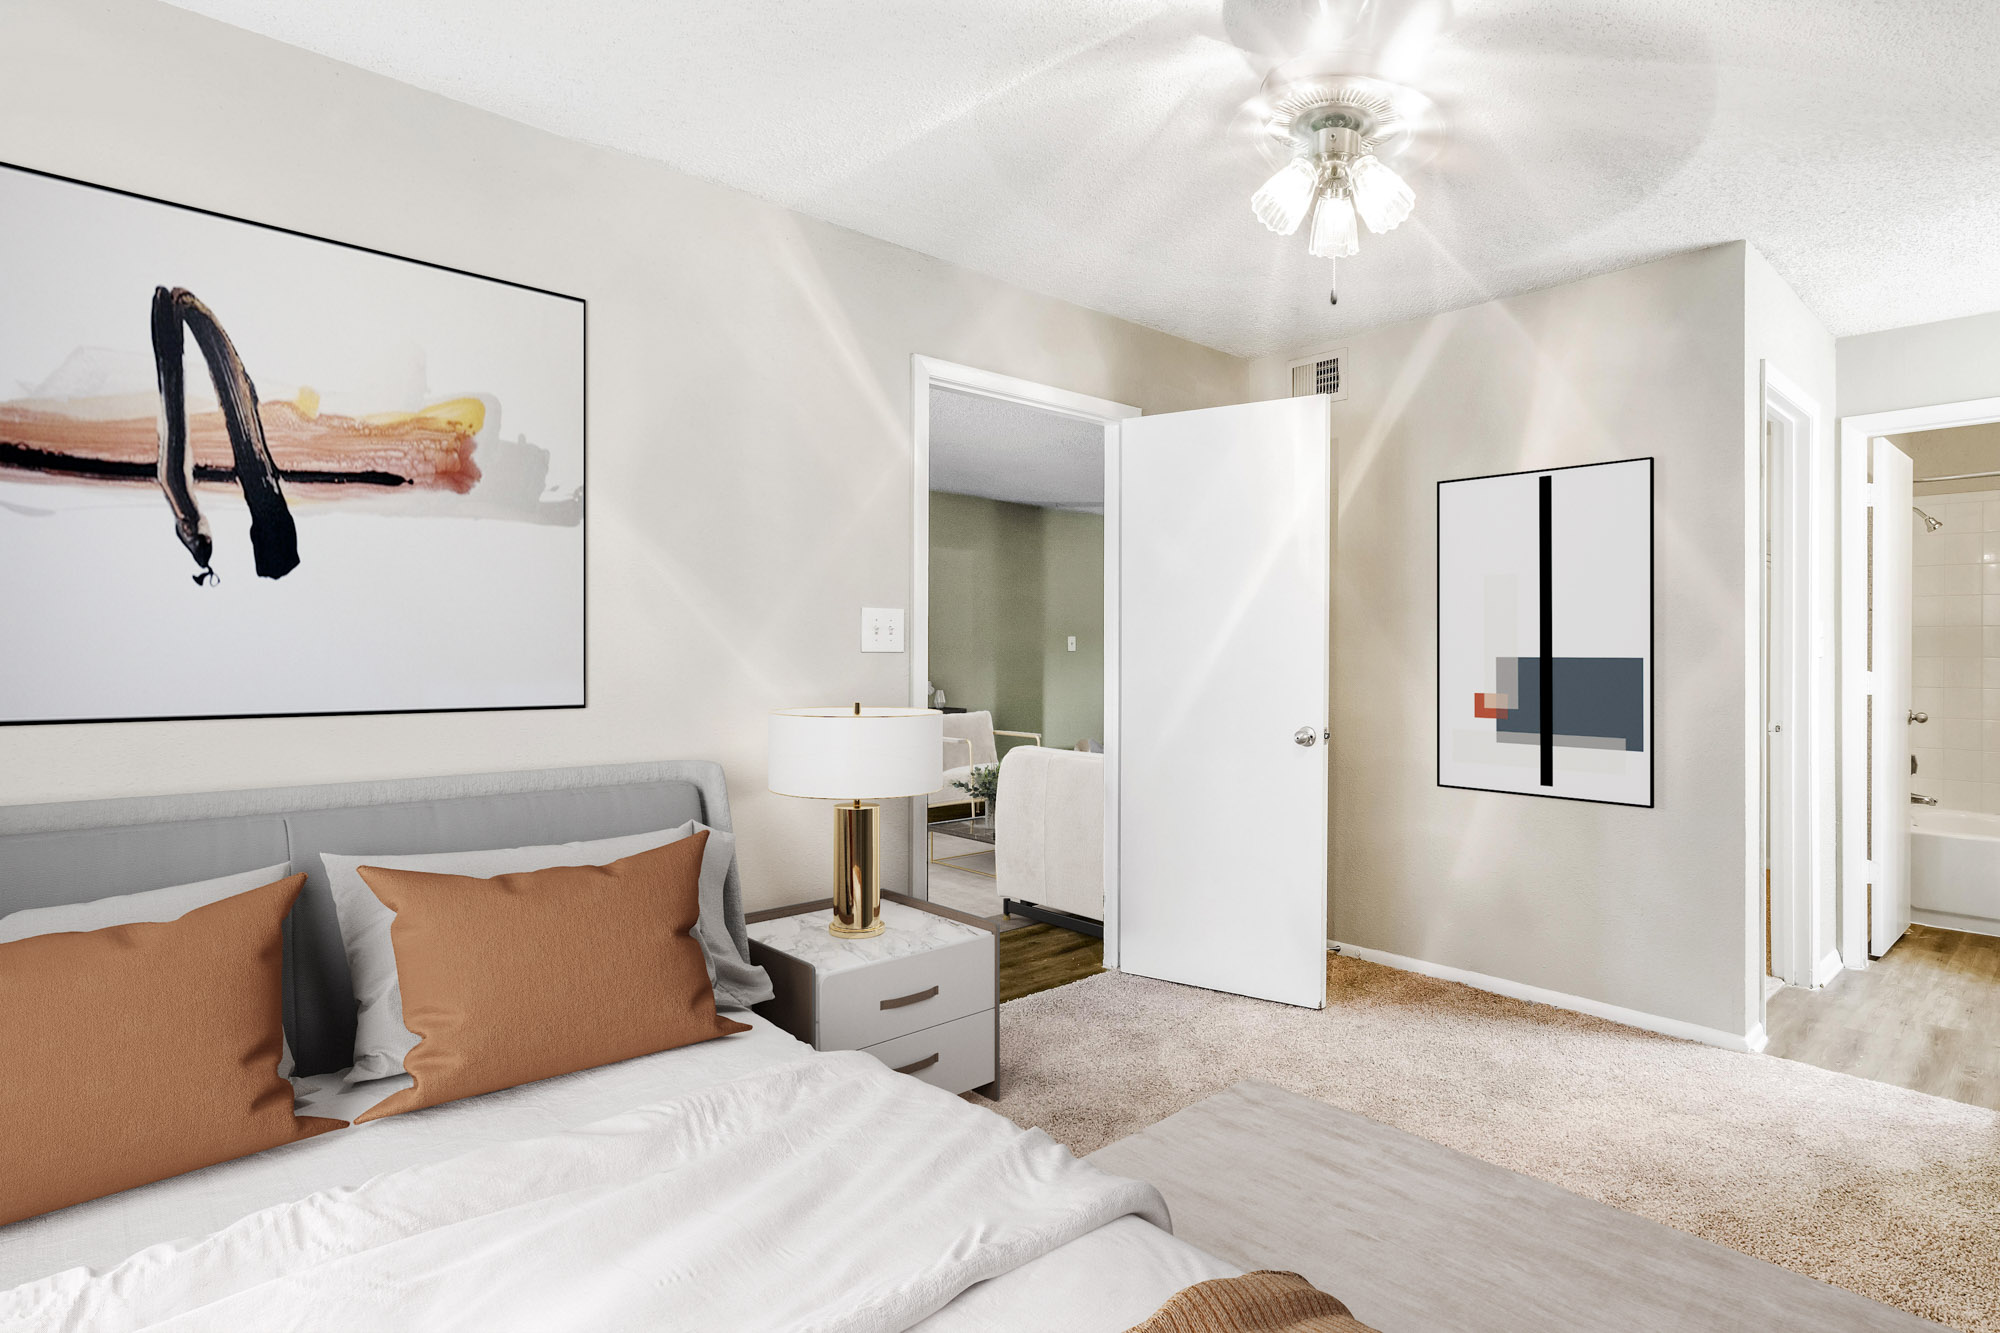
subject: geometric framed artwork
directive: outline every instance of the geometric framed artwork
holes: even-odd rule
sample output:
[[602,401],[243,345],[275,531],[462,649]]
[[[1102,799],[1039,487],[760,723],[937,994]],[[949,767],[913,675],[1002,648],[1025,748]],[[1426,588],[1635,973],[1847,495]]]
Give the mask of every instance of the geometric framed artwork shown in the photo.
[[1653,538],[1653,459],[1639,459],[1439,482],[1437,492],[1437,783],[1442,786],[1649,807],[1654,801]]
[[585,705],[585,302],[574,297],[3,164],[0,168],[0,557],[8,574],[0,592],[0,724],[577,707]]

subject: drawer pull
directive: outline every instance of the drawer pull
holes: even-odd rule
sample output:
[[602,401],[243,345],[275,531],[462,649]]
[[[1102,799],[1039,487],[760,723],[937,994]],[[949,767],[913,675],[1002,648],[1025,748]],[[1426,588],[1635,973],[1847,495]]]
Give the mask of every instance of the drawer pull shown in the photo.
[[893,1072],[901,1074],[915,1074],[936,1064],[940,1057],[938,1053],[934,1053],[929,1056],[910,1064],[895,1068]]
[[936,997],[939,993],[939,986],[933,985],[925,990],[896,998],[881,1000],[879,1008],[885,1011],[921,1002]]

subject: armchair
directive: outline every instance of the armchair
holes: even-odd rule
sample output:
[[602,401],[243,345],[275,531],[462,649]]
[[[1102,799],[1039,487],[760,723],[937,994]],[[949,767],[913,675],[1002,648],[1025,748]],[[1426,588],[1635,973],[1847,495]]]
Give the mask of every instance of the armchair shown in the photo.
[[1003,736],[1028,739],[1040,747],[1042,738],[1039,733],[994,729],[990,709],[960,713],[948,713],[943,716],[944,736],[943,746],[944,786],[929,797],[928,805],[932,808],[964,806],[970,814],[974,803],[968,795],[952,785],[955,781],[969,777],[972,768],[999,763],[996,737]]

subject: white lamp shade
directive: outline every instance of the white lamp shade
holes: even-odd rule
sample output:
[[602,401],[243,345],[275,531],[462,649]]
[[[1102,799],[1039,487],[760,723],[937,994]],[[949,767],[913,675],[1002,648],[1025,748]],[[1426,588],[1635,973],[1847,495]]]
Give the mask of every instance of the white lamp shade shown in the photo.
[[846,800],[924,795],[943,787],[942,714],[933,710],[902,708],[862,708],[858,713],[850,706],[781,710],[770,714],[767,783],[772,792],[799,797]]

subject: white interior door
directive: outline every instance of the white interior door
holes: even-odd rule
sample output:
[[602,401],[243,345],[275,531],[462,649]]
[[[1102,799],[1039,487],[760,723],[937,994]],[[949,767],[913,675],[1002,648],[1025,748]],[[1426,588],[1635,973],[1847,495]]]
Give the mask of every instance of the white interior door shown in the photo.
[[1128,420],[1120,424],[1120,536],[1118,908],[1119,965],[1127,972],[1308,1007],[1325,1005],[1332,464],[1329,399],[1313,396]]
[[1869,954],[1874,958],[1886,953],[1910,926],[1910,845],[1913,612],[1913,461],[1885,438],[1872,440],[1871,652],[1873,787]]

